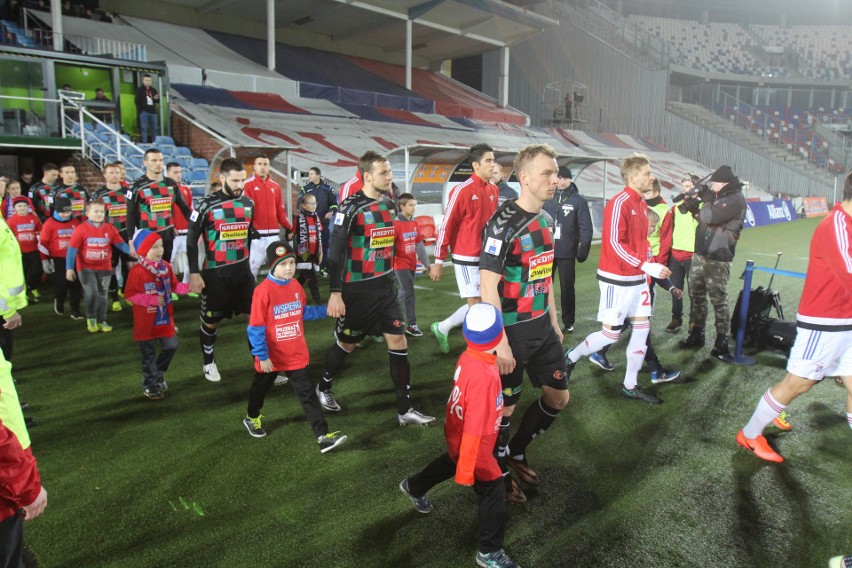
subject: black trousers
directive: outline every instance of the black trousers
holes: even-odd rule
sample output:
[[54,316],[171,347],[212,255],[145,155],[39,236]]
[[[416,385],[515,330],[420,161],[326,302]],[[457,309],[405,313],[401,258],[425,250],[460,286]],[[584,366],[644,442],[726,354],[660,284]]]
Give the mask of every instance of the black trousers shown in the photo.
[[37,251],[26,253],[22,253],[22,260],[23,268],[26,284],[28,290],[34,290],[38,289],[41,283],[41,279],[43,272],[42,265],[39,252]]
[[[289,381],[301,404],[305,415],[316,437],[325,436],[328,432],[328,426],[325,420],[312,381],[308,378],[307,367],[302,369],[286,371]],[[259,416],[267,394],[271,388],[279,372],[275,371],[268,373],[256,372],[251,386],[247,413],[249,417],[255,418]]]
[[[502,549],[505,529],[505,484],[501,476],[496,479],[489,481],[475,480],[473,488],[479,499],[479,552],[490,553]],[[446,452],[432,461],[421,471],[408,479],[408,487],[412,495],[419,497],[424,495],[434,486],[453,477],[456,471],[456,464]]]
[[[671,271],[670,281],[678,288],[684,291],[684,297],[686,297],[687,288],[685,287],[685,283],[688,284],[688,277],[692,263],[691,259],[684,261],[677,260],[674,256],[669,256],[668,266]],[[672,297],[672,318],[683,319],[683,299],[679,299]]]
[[297,280],[303,287],[307,281],[307,283],[313,300],[315,304],[319,305],[322,303],[320,294],[318,277],[316,269],[313,266],[309,269],[300,269],[298,275]]
[[560,288],[560,305],[562,313],[562,321],[564,327],[570,327],[574,325],[575,321],[575,280],[576,258],[556,258],[556,263]]
[[23,540],[23,519],[21,513],[16,513],[0,522],[0,568],[20,568],[22,564]]
[[54,267],[53,280],[55,288],[54,297],[58,302],[63,307],[67,296],[70,295],[70,303],[72,311],[80,312],[80,306],[82,298],[82,287],[79,278],[70,283],[66,278],[65,258],[57,257],[53,257]]

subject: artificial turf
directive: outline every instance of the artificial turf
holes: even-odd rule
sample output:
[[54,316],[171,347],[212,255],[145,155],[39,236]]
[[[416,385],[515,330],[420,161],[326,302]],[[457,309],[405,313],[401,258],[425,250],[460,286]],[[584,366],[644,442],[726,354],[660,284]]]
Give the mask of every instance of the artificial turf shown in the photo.
[[[344,412],[327,415],[330,426],[349,435],[347,444],[321,455],[290,386],[273,389],[263,410],[267,438],[252,439],[241,424],[252,374],[243,318],[222,325],[215,353],[224,380],[217,385],[202,379],[196,300],[186,298],[175,304],[182,345],[167,376],[170,388],[164,401],[151,401],[142,396],[137,347],[132,343],[130,309],[109,316],[115,332],[88,335],[84,324],[54,315],[48,301],[26,308],[13,359],[18,391],[40,423],[30,432],[49,501],[45,514],[26,525],[26,542],[42,567],[264,566],[277,567],[472,566],[476,542],[476,500],[472,490],[448,482],[430,492],[436,510],[428,516],[416,513],[396,485],[445,449],[441,427],[397,427],[386,350],[377,343],[354,353],[334,387]],[[709,358],[709,346],[696,353],[676,348],[682,336],[663,333],[671,312],[668,298],[659,299],[653,337],[663,365],[683,371],[682,381],[649,388],[666,401],[657,407],[618,397],[624,366],[623,343],[609,350],[617,369],[608,374],[581,360],[571,377],[571,402],[550,430],[531,444],[527,456],[543,483],[537,488],[526,487],[527,505],[509,505],[505,549],[524,567],[824,566],[830,556],[852,553],[852,435],[844,417],[845,391],[828,379],[790,406],[794,431],[773,438],[787,461],[780,465],[765,463],[735,446],[734,435],[749,417],[760,395],[783,376],[785,360],[779,353],[758,352],[758,366],[737,368]],[[810,236],[818,219],[743,231],[729,289],[733,306],[746,258],[771,267],[777,250],[784,251],[781,268],[804,272]],[[409,340],[414,405],[442,420],[456,359],[464,347],[460,332],[454,331],[449,356],[440,353],[432,336]],[[578,324],[564,345],[571,346],[599,327],[594,320],[599,295],[594,273],[599,248],[595,246],[588,261],[577,268]],[[422,329],[460,305],[451,271],[437,284],[418,277],[418,321]],[[306,323],[314,379],[319,376],[331,335],[331,320]],[[802,281],[778,276],[773,287],[780,290],[788,318],[794,318]],[[528,386],[519,405],[521,413],[539,394]],[[767,283],[769,276],[757,273],[754,286]],[[649,385],[647,373],[641,373],[640,384]]]

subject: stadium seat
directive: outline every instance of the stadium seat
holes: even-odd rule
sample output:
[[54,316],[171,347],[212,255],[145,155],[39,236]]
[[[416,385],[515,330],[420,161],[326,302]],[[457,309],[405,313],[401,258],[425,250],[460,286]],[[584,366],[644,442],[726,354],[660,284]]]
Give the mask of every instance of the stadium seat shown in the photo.
[[415,217],[425,245],[434,245],[437,239],[437,231],[434,219],[431,216],[425,215]]
[[175,143],[172,137],[168,136],[156,136],[153,143],[155,147],[168,146],[174,147]]
[[203,169],[205,170],[209,169],[209,163],[206,159],[202,158],[193,158],[189,166],[195,170],[199,170]]
[[199,170],[192,170],[186,174],[185,182],[191,184],[195,184],[200,183],[204,184],[208,181],[207,176],[207,172]]

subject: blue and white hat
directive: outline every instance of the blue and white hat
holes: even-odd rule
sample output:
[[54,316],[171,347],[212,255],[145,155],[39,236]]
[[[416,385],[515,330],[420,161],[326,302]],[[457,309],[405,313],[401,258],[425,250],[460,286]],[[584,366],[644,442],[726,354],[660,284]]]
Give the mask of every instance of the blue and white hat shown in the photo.
[[480,351],[489,351],[494,349],[503,337],[503,323],[501,313],[493,305],[484,302],[472,305],[466,314],[463,326],[463,334],[470,348]]

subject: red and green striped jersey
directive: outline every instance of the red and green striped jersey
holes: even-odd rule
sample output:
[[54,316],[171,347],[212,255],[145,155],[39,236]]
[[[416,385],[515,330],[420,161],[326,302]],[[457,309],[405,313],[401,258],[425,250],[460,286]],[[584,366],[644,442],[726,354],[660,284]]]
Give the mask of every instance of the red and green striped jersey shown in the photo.
[[64,197],[70,200],[72,208],[72,218],[77,219],[82,219],[85,215],[85,209],[88,198],[87,192],[81,185],[66,186],[60,182],[52,186],[51,203],[55,202],[57,197]]
[[194,259],[191,248],[196,242],[199,236],[203,238],[205,250],[204,269],[217,269],[247,260],[249,255],[249,236],[253,231],[254,204],[248,197],[232,198],[220,190],[205,197],[200,201],[196,210],[191,213],[187,237],[189,262],[191,274],[197,272],[197,254]]
[[343,282],[358,282],[375,279],[393,273],[393,266],[395,231],[393,221],[393,216],[386,203],[369,198],[361,191],[344,200],[333,218],[334,226],[330,256],[330,291],[341,291]]
[[515,201],[506,201],[495,213],[486,225],[483,234],[483,246],[480,258],[480,269],[503,275],[497,288],[502,302],[503,321],[506,326],[535,319],[547,314],[549,307],[549,296],[552,286],[552,273],[554,261],[554,251],[552,233],[552,221],[545,212],[531,213],[520,208]]
[[127,215],[127,206],[125,193],[123,188],[119,190],[110,190],[106,186],[95,191],[92,195],[92,201],[100,200],[104,202],[106,215],[105,221],[112,225],[119,231],[123,238],[127,239],[126,223]]
[[176,182],[169,178],[165,177],[158,181],[153,181],[144,175],[135,181],[127,192],[127,223],[131,233],[137,228],[160,232],[173,227],[172,205],[177,205],[187,218],[191,211],[183,199]]

